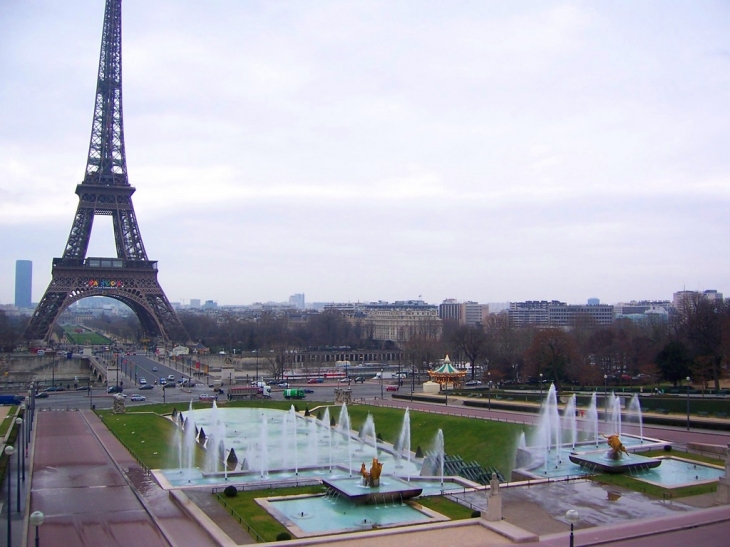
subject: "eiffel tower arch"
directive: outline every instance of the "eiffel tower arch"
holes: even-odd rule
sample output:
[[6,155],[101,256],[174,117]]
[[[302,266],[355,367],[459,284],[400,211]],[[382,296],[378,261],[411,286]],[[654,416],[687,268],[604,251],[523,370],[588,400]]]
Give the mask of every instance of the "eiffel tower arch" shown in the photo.
[[[186,339],[185,330],[157,280],[157,262],[149,260],[145,250],[131,199],[135,189],[128,182],[124,139],[122,99],[121,0],[106,0],[91,137],[84,179],[76,188],[79,202],[63,256],[53,260],[51,282],[25,329],[24,337],[28,340],[49,338],[61,312],[76,301],[93,296],[105,296],[121,301],[134,311],[148,337],[182,341]],[[96,215],[112,216],[116,254],[114,258],[86,257],[94,220]]]

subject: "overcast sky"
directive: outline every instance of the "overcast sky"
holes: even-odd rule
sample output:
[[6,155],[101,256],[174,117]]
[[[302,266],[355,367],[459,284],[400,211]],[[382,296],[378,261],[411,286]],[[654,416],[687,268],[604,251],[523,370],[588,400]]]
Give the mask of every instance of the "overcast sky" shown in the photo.
[[[159,261],[159,280],[170,301],[215,300],[221,305],[283,300],[303,291],[308,302],[422,299],[435,304],[446,298],[484,302],[556,299],[579,304],[594,296],[606,304],[635,299],[668,299],[681,288],[730,292],[730,3],[718,1],[537,2],[515,1],[368,1],[123,0],[123,76],[126,153],[134,206],[149,259]],[[104,7],[103,0],[1,0],[0,5],[0,303],[13,303],[16,259],[33,260],[33,301],[40,300],[50,280],[52,258],[62,256],[79,198],[73,192],[84,175],[90,135]],[[115,256],[111,220],[98,216],[87,256]]]

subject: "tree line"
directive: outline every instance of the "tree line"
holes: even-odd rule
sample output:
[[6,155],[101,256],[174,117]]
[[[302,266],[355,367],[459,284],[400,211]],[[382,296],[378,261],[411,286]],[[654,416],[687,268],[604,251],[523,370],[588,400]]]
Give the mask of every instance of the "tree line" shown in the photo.
[[[403,365],[421,371],[428,370],[448,353],[452,361],[474,363],[471,372],[473,379],[497,382],[551,381],[560,389],[562,384],[589,385],[615,384],[643,375],[677,384],[689,376],[694,384],[719,389],[721,379],[726,375],[730,345],[730,305],[721,300],[709,300],[698,294],[684,299],[680,307],[671,314],[669,320],[638,323],[623,318],[607,326],[598,325],[588,317],[580,317],[568,328],[514,327],[506,314],[491,315],[485,325],[469,326],[438,320],[426,322],[403,343],[374,340],[372,324],[365,319],[352,322],[336,310],[307,314],[296,320],[284,315],[266,312],[252,318],[229,313],[212,316],[183,311],[179,315],[190,339],[215,351],[266,352],[266,365],[276,377],[291,365],[292,351],[329,347],[346,347],[363,350],[372,349],[401,350],[406,360]],[[103,315],[85,324],[125,339],[141,341],[145,336],[135,316],[121,318]],[[0,348],[11,352],[19,343],[27,318],[10,318],[0,312]]]

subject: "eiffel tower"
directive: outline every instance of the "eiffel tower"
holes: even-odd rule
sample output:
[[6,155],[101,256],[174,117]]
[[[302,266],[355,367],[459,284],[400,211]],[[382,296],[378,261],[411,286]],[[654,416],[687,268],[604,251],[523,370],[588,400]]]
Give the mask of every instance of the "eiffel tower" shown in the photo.
[[[107,0],[106,4],[90,145],[84,179],[76,188],[79,202],[63,257],[53,259],[51,282],[25,330],[24,337],[28,340],[48,339],[61,312],[74,302],[92,296],[111,297],[129,306],[137,316],[147,337],[185,341],[185,330],[157,280],[157,262],[148,259],[134,212],[131,196],[136,191],[128,182],[123,129],[122,99],[121,0]],[[94,258],[86,256],[95,215],[112,215],[117,258]]]

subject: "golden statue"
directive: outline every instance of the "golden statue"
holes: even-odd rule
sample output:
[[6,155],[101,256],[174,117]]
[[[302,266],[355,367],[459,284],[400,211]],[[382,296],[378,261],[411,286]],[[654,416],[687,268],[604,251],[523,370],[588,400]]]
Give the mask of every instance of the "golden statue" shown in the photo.
[[363,484],[371,487],[375,486],[379,486],[379,480],[382,470],[383,464],[379,462],[377,458],[373,458],[371,467],[370,472],[367,471],[365,463],[362,463],[360,472],[363,478]]
[[602,435],[607,439],[607,443],[610,447],[612,451],[611,454],[611,458],[616,460],[621,458],[621,453],[629,454],[617,434],[607,435]]

